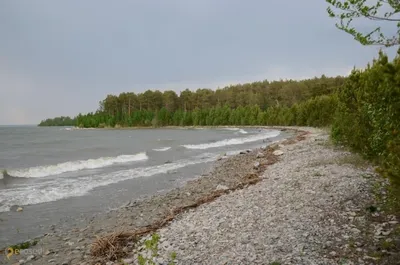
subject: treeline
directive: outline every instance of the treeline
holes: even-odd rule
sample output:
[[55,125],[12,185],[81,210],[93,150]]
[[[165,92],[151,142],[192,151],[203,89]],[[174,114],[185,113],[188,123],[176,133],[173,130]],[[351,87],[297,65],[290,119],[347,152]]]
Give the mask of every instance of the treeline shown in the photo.
[[75,126],[76,124],[76,120],[75,118],[71,119],[71,118],[67,116],[68,117],[60,116],[62,117],[57,117],[50,119],[43,120],[37,125],[40,126]]
[[68,117],[60,116],[62,117],[57,117],[50,119],[43,120],[37,125],[40,126],[75,126],[76,124],[76,118],[71,119],[71,118],[67,116]]
[[232,109],[228,105],[213,107],[206,109],[197,108],[192,111],[187,111],[179,110],[172,112],[163,107],[159,111],[143,110],[136,111],[130,116],[123,116],[121,120],[116,116],[111,116],[103,112],[91,113],[84,115],[77,115],[76,122],[79,126],[88,128],[92,127],[96,128],[130,126],[150,126],[154,127],[165,126],[207,126],[230,125],[296,125],[319,126],[326,126],[332,123],[333,115],[337,104],[335,95],[323,95],[290,106],[283,106],[277,105],[263,110],[257,105],[248,106]]
[[338,77],[330,78],[323,76],[317,78],[298,81],[291,80],[270,82],[266,81],[235,85],[216,90],[206,89],[199,89],[193,92],[187,89],[178,94],[171,90],[162,92],[149,90],[141,94],[129,93],[122,93],[118,95],[109,95],[100,103],[100,107],[96,112],[83,115],[79,114],[76,118],[76,125],[82,127],[106,127],[147,126],[161,126],[174,125],[179,126],[202,125],[261,125],[289,123],[295,125],[306,121],[311,125],[321,125],[329,123],[331,113],[315,120],[308,118],[308,114],[313,117],[317,115],[320,107],[311,112],[311,108],[322,101],[326,102],[330,107],[332,99],[323,96],[331,94],[344,83],[345,77]]

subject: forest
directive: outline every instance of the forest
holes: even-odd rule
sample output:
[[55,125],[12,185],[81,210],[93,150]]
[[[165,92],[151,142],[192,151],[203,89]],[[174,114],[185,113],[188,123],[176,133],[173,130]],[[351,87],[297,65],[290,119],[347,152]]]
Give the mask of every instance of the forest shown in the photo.
[[40,126],[75,126],[76,124],[76,119],[71,119],[70,117],[60,116],[61,117],[49,118],[40,122],[39,125]]
[[[230,125],[266,125],[279,124],[323,126],[331,123],[332,115],[332,108],[336,108],[335,97],[330,96],[345,82],[345,77],[322,77],[299,81],[290,80],[269,82],[265,81],[234,85],[215,90],[202,88],[195,91],[187,89],[178,94],[170,89],[164,92],[148,90],[143,93],[136,94],[132,92],[124,93],[117,95],[109,95],[100,103],[97,111],[85,114],[80,114],[73,119],[62,117],[42,121],[39,126],[51,126],[70,125],[74,121],[76,126],[101,128],[110,127],[122,127],[149,126],[153,127],[166,126],[207,126]],[[314,110],[318,110],[317,114]]]

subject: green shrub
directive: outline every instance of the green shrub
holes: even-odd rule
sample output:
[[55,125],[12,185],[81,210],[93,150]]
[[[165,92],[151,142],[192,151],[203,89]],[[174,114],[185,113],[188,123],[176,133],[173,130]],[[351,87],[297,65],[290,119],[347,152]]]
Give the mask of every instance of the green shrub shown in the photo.
[[353,70],[351,74],[343,86],[337,91],[338,103],[332,128],[332,138],[337,142],[347,145],[364,156],[374,161],[380,165],[380,172],[385,176],[390,178],[395,194],[400,198],[400,116],[400,57],[396,57],[391,63],[386,55],[380,52],[378,58],[364,70]]

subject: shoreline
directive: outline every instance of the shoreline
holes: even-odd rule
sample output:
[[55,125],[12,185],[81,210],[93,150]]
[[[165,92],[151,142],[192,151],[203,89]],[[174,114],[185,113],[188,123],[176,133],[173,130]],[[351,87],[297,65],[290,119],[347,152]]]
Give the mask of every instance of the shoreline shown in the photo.
[[291,126],[279,126],[257,125],[218,125],[216,126],[162,126],[158,127],[146,126],[124,127],[106,127],[102,128],[98,127],[92,127],[84,128],[86,127],[66,126],[39,126],[37,127],[56,128],[71,128],[75,130],[132,130],[155,129],[155,130],[160,129],[203,129],[236,128],[241,128],[264,129],[268,129],[297,130],[289,127]]
[[[90,246],[96,238],[96,235],[101,236],[105,234],[114,232],[116,228],[125,227],[125,230],[135,229],[147,226],[158,221],[160,216],[164,216],[169,213],[171,206],[176,208],[195,203],[200,198],[205,197],[214,192],[218,185],[225,186],[231,188],[240,183],[243,183],[243,177],[247,175],[251,172],[259,172],[263,165],[258,169],[254,170],[255,157],[260,150],[255,149],[245,153],[226,157],[221,157],[218,161],[214,162],[211,171],[198,178],[186,181],[183,186],[170,190],[127,203],[119,209],[97,215],[92,218],[86,218],[75,225],[76,227],[70,231],[66,230],[61,227],[52,226],[49,233],[33,239],[40,242],[32,249],[42,249],[49,254],[42,257],[37,256],[32,262],[38,262],[33,264],[38,264],[53,261],[51,257],[57,255],[54,264],[63,263],[57,259],[60,257],[71,257],[71,260],[87,260],[90,256]],[[294,134],[299,133],[297,129],[290,129]],[[80,248],[86,249],[82,257]],[[267,145],[276,144],[275,142],[268,142]],[[232,128],[230,125],[226,128]]]
[[[310,224],[304,226],[302,217],[297,217],[299,224],[295,223],[285,229],[291,229],[301,224],[304,234],[309,235],[301,243],[306,254],[293,254],[280,264],[337,264],[342,257],[351,262],[342,264],[392,264],[378,262],[382,258],[396,260],[391,254],[393,249],[385,248],[386,253],[379,250],[382,244],[392,247],[391,242],[396,242],[396,234],[386,231],[395,231],[398,222],[396,218],[381,210],[380,202],[375,199],[371,190],[374,185],[379,185],[379,193],[386,194],[387,183],[373,172],[372,168],[358,169],[351,165],[352,161],[339,162],[340,156],[351,157],[351,153],[328,145],[326,132],[311,128],[279,126],[279,128],[295,132],[294,137],[271,143],[270,149],[258,149],[222,159],[214,163],[213,170],[196,179],[188,181],[182,186],[169,191],[139,200],[131,201],[120,208],[103,214],[79,224],[69,232],[55,227],[52,232],[44,236],[32,250],[43,250],[39,255],[16,257],[13,262],[23,259],[22,264],[78,264],[82,265],[95,264],[137,264],[137,254],[143,251],[133,238],[119,238],[116,242],[116,250],[109,252],[109,246],[96,254],[93,248],[95,242],[111,242],[109,236],[143,235],[156,231],[161,235],[160,262],[155,264],[165,264],[167,252],[171,250],[177,251],[178,264],[189,264],[205,262],[209,257],[216,264],[224,264],[220,258],[220,253],[242,242],[216,243],[211,234],[206,233],[220,222],[220,215],[227,211],[234,211],[236,202],[245,207],[243,213],[252,208],[251,204],[262,202],[255,207],[268,207],[261,211],[252,212],[245,220],[241,220],[242,211],[239,215],[229,216],[241,224],[258,225],[260,221],[253,221],[260,214],[267,213],[271,215],[260,220],[266,220],[275,214],[287,211],[285,207],[272,211],[268,209],[277,207],[286,197],[290,198],[299,189],[299,198],[292,201],[293,207],[305,207],[296,204],[304,197],[315,196],[314,200],[322,204],[326,203],[325,196],[318,195],[326,189],[334,189],[329,198],[333,198],[330,204],[323,206],[329,208],[333,205],[332,213],[326,213],[334,223],[327,226],[329,230],[325,232],[326,223],[319,223],[318,208],[302,214],[315,220],[319,233],[323,234],[333,230],[336,234],[320,242],[334,242],[321,245],[309,245],[322,239],[311,230]],[[295,179],[294,184],[286,183],[286,174],[298,175],[303,179],[304,173],[311,174],[312,180],[303,190],[300,180]],[[188,224],[202,238],[209,238],[200,245],[209,250],[199,250],[191,234],[186,233]],[[256,239],[259,227],[244,231],[252,240],[242,241],[250,245],[263,239]],[[255,256],[252,264],[266,264],[254,262],[259,254],[250,251],[239,257],[245,264],[249,264],[247,258]],[[277,223],[266,223],[267,227],[271,227],[271,234],[286,222],[284,218]],[[290,242],[302,239],[302,234],[286,242],[289,249],[281,252],[292,251],[297,247]],[[282,259],[277,248],[271,253],[264,247],[261,251]],[[375,205],[380,213],[365,212],[364,207]],[[344,199],[352,203],[342,210],[340,205]],[[278,239],[294,236],[282,231]],[[234,231],[240,234],[229,240],[242,240],[241,231]],[[283,150],[283,154],[273,156],[273,150]],[[272,238],[268,244],[275,248],[276,239]],[[210,219],[205,230],[200,223]],[[232,232],[225,231],[220,237],[230,236]],[[330,182],[323,184],[316,184],[320,179]],[[277,129],[277,126],[268,126],[263,128]],[[377,248],[381,256],[374,257]],[[251,176],[248,180],[253,181],[246,184],[246,176]],[[150,237],[145,235],[139,244]],[[294,190],[284,191],[293,185]],[[277,202],[267,202],[274,197]],[[265,155],[257,159],[260,152]],[[307,177],[301,181],[310,182]],[[253,199],[260,195],[262,199]],[[357,247],[348,247],[354,243]],[[335,177],[339,182],[332,182]],[[363,220],[362,226],[357,222]],[[291,211],[286,214],[297,214]],[[240,249],[248,249],[244,245]],[[290,164],[294,163],[299,169]],[[372,233],[372,239],[368,236]]]

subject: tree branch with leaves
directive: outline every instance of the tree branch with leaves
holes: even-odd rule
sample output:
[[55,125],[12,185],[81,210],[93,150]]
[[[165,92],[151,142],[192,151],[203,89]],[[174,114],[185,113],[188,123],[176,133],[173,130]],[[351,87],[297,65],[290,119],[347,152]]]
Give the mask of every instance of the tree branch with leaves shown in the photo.
[[[329,16],[340,20],[336,25],[337,28],[344,31],[352,36],[363,45],[379,45],[389,47],[400,44],[400,0],[379,0],[375,1],[367,0],[348,0],[344,1],[332,0],[326,0],[330,5],[327,9]],[[354,19],[364,18],[368,20],[392,23],[395,23],[397,27],[397,31],[392,35],[388,35],[383,32],[380,26],[375,28],[367,33],[363,33],[356,29],[352,24]],[[374,4],[370,2],[376,2]]]

